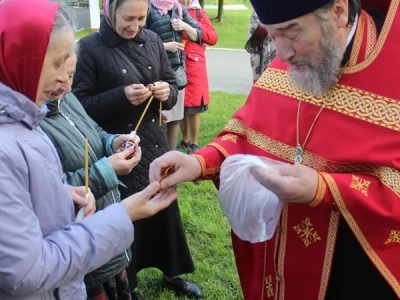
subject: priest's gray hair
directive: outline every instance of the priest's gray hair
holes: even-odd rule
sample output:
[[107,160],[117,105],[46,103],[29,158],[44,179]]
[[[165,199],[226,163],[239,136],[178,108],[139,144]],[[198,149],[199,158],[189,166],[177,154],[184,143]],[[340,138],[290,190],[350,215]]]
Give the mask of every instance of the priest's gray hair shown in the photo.
[[[348,9],[349,7],[348,21],[347,26],[351,27],[354,23],[357,15],[361,12],[361,4],[360,0],[348,0]],[[329,18],[327,14],[327,13],[333,6],[337,0],[332,0],[331,2],[313,12],[319,18],[321,22],[325,21]]]

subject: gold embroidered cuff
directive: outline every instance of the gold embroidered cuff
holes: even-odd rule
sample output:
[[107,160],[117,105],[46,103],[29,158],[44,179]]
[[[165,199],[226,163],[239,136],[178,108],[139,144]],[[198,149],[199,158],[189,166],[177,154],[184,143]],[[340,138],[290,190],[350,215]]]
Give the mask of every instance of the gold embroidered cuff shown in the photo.
[[316,207],[324,198],[326,193],[327,186],[324,179],[323,179],[322,175],[318,172],[318,184],[316,193],[312,201],[307,204],[312,207]]
[[199,162],[201,166],[201,173],[200,177],[199,177],[192,182],[196,182],[202,180],[213,180],[218,178],[219,174],[219,168],[217,168],[207,169],[206,163],[204,157],[200,155],[196,154],[191,154],[191,156],[195,157]]

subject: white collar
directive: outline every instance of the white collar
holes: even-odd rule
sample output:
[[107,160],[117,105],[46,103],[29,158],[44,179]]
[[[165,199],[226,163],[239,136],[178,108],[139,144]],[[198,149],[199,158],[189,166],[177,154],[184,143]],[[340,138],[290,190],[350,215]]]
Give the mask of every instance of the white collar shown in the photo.
[[355,20],[353,24],[351,29],[347,38],[347,46],[349,45],[355,34],[356,29],[358,22],[358,13],[355,18]]

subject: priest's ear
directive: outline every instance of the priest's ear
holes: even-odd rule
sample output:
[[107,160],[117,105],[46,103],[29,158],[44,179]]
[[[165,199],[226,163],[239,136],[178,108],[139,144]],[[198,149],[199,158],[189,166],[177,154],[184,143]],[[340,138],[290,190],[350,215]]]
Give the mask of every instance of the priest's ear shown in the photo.
[[349,16],[349,1],[354,1],[352,0],[335,0],[335,2],[332,8],[332,11],[334,15],[334,19],[336,23],[338,28],[344,28],[348,26]]

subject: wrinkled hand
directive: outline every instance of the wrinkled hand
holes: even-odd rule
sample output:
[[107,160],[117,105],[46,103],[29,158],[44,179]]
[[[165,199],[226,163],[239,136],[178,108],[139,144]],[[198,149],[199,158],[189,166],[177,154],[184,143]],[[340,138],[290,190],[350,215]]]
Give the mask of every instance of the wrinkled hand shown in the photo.
[[185,30],[188,25],[188,24],[183,21],[184,20],[178,19],[171,19],[171,23],[174,30],[176,31],[180,31]]
[[318,186],[318,173],[313,169],[303,165],[297,164],[295,165],[284,165],[274,166],[272,171],[268,171],[260,167],[254,167],[252,173],[256,179],[266,188],[275,193],[282,202],[293,203],[307,203],[313,200]]
[[135,148],[136,147],[138,146],[140,142],[140,138],[136,135],[133,137],[129,134],[123,134],[125,135],[120,135],[114,139],[112,145],[112,149],[113,153],[117,153],[121,152],[126,149],[125,148],[126,142],[131,141],[135,144]]
[[139,162],[140,161],[142,152],[141,151],[141,147],[137,146],[135,146],[136,150],[134,153],[131,149],[124,150],[121,152],[114,154],[108,158],[109,161],[116,174],[116,175],[120,176],[121,175],[125,175],[129,174],[132,170]]
[[[154,215],[169,206],[177,197],[178,192],[174,189],[165,189],[160,191],[160,184],[156,182],[154,182],[142,191],[135,194],[123,200],[121,203],[126,209],[132,221],[143,219]],[[152,198],[150,198],[158,192],[159,190],[160,192]]]
[[152,95],[152,92],[146,87],[142,84],[131,84],[133,85],[126,86],[125,89],[125,93],[126,97],[131,104],[137,106],[135,105],[139,105],[142,103]]
[[153,93],[153,96],[158,99],[158,100],[163,102],[164,101],[168,100],[170,93],[170,88],[168,83],[163,81],[156,81],[158,82],[154,82],[154,84],[150,86],[150,91],[154,92]]
[[185,47],[185,45],[181,43],[177,42],[166,42],[168,43],[164,43],[165,48],[167,51],[174,52],[174,53],[178,51],[183,51]]
[[174,173],[164,178],[161,182],[161,188],[163,189],[174,186],[181,182],[193,181],[201,176],[201,166],[199,161],[194,157],[183,153],[178,151],[170,151],[155,160],[150,164],[149,177],[150,182],[159,182],[161,178],[161,174],[162,170],[168,167],[172,167]]
[[94,214],[96,210],[96,205],[94,195],[90,192],[90,188],[89,190],[88,197],[86,197],[85,188],[85,186],[75,187],[71,186],[70,188],[70,192],[74,203],[77,207],[84,207],[84,216],[85,218],[89,216]]

